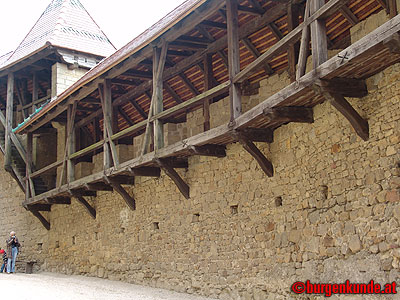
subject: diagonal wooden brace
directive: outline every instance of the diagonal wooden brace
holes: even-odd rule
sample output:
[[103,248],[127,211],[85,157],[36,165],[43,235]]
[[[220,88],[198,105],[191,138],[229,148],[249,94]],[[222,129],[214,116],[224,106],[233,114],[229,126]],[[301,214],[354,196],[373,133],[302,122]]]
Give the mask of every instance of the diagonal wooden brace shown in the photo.
[[274,173],[272,164],[265,156],[250,139],[250,138],[245,135],[244,132],[234,131],[232,135],[243,147],[250,155],[252,155],[266,175],[269,177],[272,177]]
[[166,175],[170,177],[173,182],[175,183],[182,194],[186,199],[190,199],[190,189],[188,185],[180,176],[168,162],[168,161],[164,159],[156,158],[155,161],[158,166],[162,168]]
[[104,181],[110,185],[111,185],[114,190],[119,193],[131,210],[135,210],[136,209],[136,205],[135,200],[132,196],[130,196],[128,192],[122,187],[120,183],[114,180],[110,177],[104,176]]
[[73,191],[71,191],[71,195],[77,199],[77,201],[83,205],[93,219],[96,219],[96,212],[95,208],[92,207],[83,196],[83,195],[77,192]]
[[48,220],[37,210],[33,209],[29,209],[30,212],[37,218],[38,218],[38,219],[47,230],[50,230],[50,224]]

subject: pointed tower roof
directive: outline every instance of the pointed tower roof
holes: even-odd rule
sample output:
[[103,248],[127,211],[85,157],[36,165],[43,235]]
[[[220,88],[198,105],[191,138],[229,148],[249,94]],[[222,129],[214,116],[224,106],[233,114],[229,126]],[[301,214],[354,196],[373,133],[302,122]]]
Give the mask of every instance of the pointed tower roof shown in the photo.
[[2,69],[44,49],[49,46],[68,49],[104,57],[108,56],[113,53],[116,49],[83,6],[79,0],[53,0],[42,14],[38,20],[17,48],[8,58],[0,67]]

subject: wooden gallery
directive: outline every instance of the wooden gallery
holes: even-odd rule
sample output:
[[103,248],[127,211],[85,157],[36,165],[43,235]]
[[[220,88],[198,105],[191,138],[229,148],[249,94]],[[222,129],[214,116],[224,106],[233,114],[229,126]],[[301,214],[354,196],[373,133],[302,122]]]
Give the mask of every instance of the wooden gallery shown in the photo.
[[17,49],[0,57],[0,159],[4,169],[0,170],[0,240],[14,229],[25,247],[20,260],[36,262],[36,270],[89,275],[226,299],[290,299],[295,295],[290,288],[295,281],[332,282],[339,283],[351,278],[356,282],[393,282],[400,278],[400,0],[188,0],[147,30],[117,51],[78,0],[53,0]]

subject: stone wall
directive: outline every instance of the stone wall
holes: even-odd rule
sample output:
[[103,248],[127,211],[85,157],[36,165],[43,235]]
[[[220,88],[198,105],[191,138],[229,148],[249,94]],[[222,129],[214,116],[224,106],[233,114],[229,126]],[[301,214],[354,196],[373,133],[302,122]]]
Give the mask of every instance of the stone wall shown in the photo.
[[[189,201],[184,198],[170,179],[163,173],[159,179],[136,180],[136,186],[126,188],[136,198],[137,210],[132,212],[117,193],[100,192],[97,197],[87,199],[96,207],[97,217],[94,221],[79,203],[73,200],[71,205],[54,205],[48,216],[51,223],[51,231],[45,232],[41,225],[20,207],[21,195],[10,177],[0,173],[4,179],[5,188],[15,192],[3,194],[0,224],[5,236],[9,230],[17,228],[32,256],[40,260],[42,270],[75,274],[83,274],[217,297],[221,299],[287,299],[295,296],[289,291],[292,283],[309,279],[313,282],[342,282],[349,278],[354,282],[368,282],[372,279],[381,283],[399,281],[400,241],[400,64],[396,64],[368,79],[368,97],[348,100],[370,124],[370,138],[366,143],[358,137],[345,118],[326,102],[314,108],[315,123],[311,124],[289,124],[276,129],[273,144],[257,144],[275,166],[275,176],[267,178],[254,159],[237,144],[228,145],[226,158],[189,157],[189,169],[179,171],[191,187]],[[244,99],[245,111],[283,87],[274,83],[287,83],[287,73],[281,73],[261,82],[259,94]],[[202,126],[200,109],[188,116],[187,128],[173,128],[176,136],[191,136]],[[227,117],[217,109],[228,109],[225,99],[211,105],[213,116]],[[15,216],[15,226],[8,226],[5,220],[10,215]],[[343,296],[339,299],[365,299],[366,297]],[[43,241],[42,252],[37,251],[39,241]],[[139,148],[140,140],[135,137],[134,146]],[[217,120],[211,126],[218,126]]]
[[[20,261],[38,261],[38,264],[34,265],[36,272],[44,261],[45,254],[48,253],[48,233],[33,215],[25,210],[21,205],[25,197],[25,196],[15,181],[4,169],[0,169],[0,248],[5,249],[6,245],[5,241],[9,236],[10,231],[16,231],[18,239],[22,245],[18,259]],[[3,155],[0,155],[0,165],[4,166],[4,159]],[[23,263],[20,263],[17,270],[21,271],[25,267]]]

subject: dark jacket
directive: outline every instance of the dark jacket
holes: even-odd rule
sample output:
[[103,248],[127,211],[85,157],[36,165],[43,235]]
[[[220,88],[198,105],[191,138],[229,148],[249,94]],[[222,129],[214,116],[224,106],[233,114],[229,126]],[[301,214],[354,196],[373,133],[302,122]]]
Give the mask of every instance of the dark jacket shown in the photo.
[[10,238],[6,240],[7,248],[7,252],[6,250],[7,256],[8,258],[12,258],[12,248],[15,247],[19,248],[20,246],[20,244],[17,237],[14,239],[10,237]]

